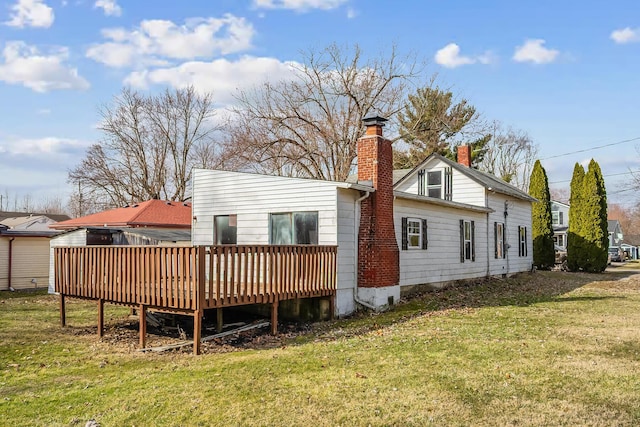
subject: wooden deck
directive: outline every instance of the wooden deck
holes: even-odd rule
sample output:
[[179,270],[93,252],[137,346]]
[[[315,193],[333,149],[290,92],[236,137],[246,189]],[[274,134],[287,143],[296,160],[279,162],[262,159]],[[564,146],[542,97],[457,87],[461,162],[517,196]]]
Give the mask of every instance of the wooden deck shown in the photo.
[[66,325],[65,297],[85,298],[98,301],[98,335],[103,335],[103,306],[105,302],[130,306],[138,309],[140,317],[140,346],[144,348],[146,331],[146,310],[150,310],[188,314],[194,316],[194,353],[200,353],[200,334],[202,313],[206,309],[255,304],[271,304],[272,332],[276,333],[278,301],[290,299],[317,297],[330,297],[332,314],[336,287],[336,246],[219,245],[209,246],[160,247],[156,246],[91,246],[54,248],[55,289],[60,295],[61,324]]

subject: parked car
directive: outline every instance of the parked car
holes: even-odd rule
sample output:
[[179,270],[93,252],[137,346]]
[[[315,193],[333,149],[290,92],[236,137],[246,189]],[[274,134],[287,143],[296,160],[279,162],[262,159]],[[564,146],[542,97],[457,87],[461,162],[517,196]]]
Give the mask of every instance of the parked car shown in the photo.
[[610,247],[609,250],[609,258],[610,262],[621,262],[625,259],[623,259],[622,251],[617,247]]

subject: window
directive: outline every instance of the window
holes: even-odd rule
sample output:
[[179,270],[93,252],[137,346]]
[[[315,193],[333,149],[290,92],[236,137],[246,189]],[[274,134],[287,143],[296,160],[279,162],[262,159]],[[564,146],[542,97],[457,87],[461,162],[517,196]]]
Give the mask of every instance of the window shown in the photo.
[[465,260],[475,261],[475,230],[474,221],[460,220],[460,261],[465,263]]
[[415,249],[428,249],[427,232],[427,219],[408,218],[404,217],[402,219],[402,250]]
[[441,171],[428,171],[427,174],[427,196],[435,198],[442,198],[442,175]]
[[560,212],[556,211],[552,211],[552,223],[555,227],[556,226],[560,224],[559,217]]
[[227,215],[223,216],[215,216],[215,241],[217,245],[224,244],[237,244],[237,215]]
[[504,224],[502,223],[494,222],[494,232],[495,254],[495,258],[506,258],[505,246]]
[[564,237],[565,236],[561,234],[559,235],[554,236],[554,243],[558,246],[562,248],[566,247],[565,246]]
[[527,256],[527,231],[526,227],[523,227],[519,226],[518,228],[519,242],[519,256]]
[[301,245],[318,244],[318,212],[294,212],[292,213],[279,213],[270,215],[270,236],[269,243],[276,245],[287,245],[294,244]]

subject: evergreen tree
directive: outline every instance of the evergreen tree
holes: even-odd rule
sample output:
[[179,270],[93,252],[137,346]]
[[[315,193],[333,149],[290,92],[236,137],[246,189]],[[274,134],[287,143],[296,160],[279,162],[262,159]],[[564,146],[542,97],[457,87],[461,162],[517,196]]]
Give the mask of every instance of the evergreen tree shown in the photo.
[[598,164],[592,158],[583,182],[581,217],[582,222],[584,243],[583,252],[584,255],[582,269],[589,272],[600,272],[604,271],[607,265],[608,253],[608,239],[607,220],[606,193],[604,187],[604,181]]
[[540,269],[549,269],[554,265],[555,257],[550,197],[547,175],[539,160],[536,160],[530,178],[529,194],[539,201],[533,203],[532,210],[532,228],[533,250],[533,264]]
[[567,265],[570,271],[578,271],[582,265],[582,251],[583,243],[581,219],[581,212],[583,185],[585,174],[584,168],[578,163],[576,163],[574,169],[570,187],[571,192],[570,196],[569,223],[567,241]]

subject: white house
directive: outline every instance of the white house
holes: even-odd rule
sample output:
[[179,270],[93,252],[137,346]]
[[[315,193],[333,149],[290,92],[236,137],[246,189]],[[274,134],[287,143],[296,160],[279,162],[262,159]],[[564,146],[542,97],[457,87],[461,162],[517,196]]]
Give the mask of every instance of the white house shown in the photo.
[[403,292],[422,284],[440,286],[452,281],[529,271],[532,267],[531,204],[536,199],[495,177],[471,168],[470,148],[464,145],[458,152],[459,164],[434,153],[413,170],[393,171],[391,142],[382,137],[382,128],[386,120],[379,117],[365,118],[366,133],[358,142],[358,176],[351,182],[337,182],[201,169],[193,171],[193,208],[192,241],[193,245],[232,244],[301,244],[338,245],[336,315],[346,315],[353,312],[358,304],[376,308],[395,303]]
[[567,204],[552,200],[551,201],[552,224],[554,235],[554,243],[558,251],[559,250],[566,251],[567,245],[567,240],[569,221],[569,210],[570,206]]

